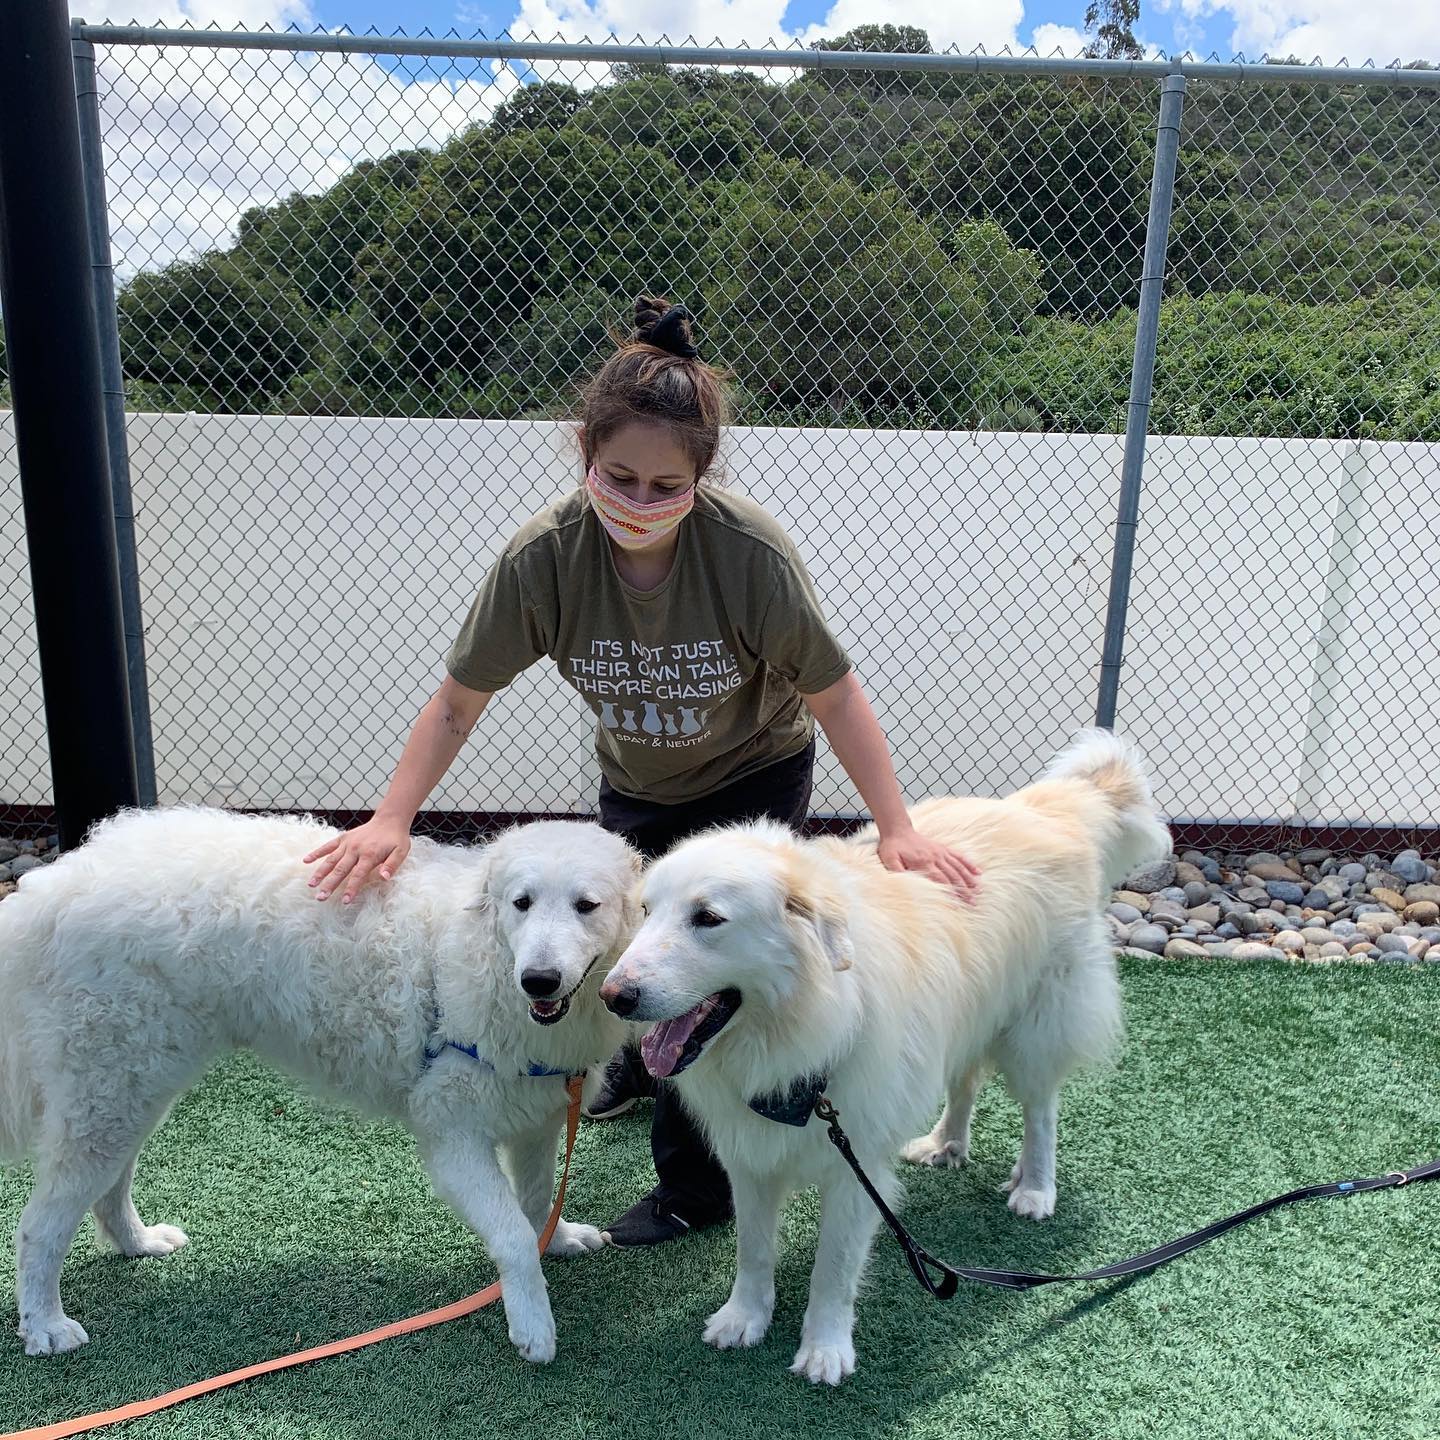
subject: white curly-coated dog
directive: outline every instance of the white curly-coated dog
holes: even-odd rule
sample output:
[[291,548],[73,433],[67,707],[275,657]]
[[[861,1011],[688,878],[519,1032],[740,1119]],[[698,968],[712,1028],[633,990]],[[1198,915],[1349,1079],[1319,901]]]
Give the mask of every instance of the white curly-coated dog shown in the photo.
[[[1054,1213],[1058,1092],[1067,1072],[1108,1052],[1122,1026],[1115,966],[1100,911],[1109,886],[1140,861],[1168,854],[1169,834],[1156,814],[1144,768],[1128,745],[1104,731],[1081,736],[1038,782],[1005,799],[943,798],[922,802],[911,811],[916,828],[969,856],[981,870],[979,902],[966,907],[930,879],[881,867],[873,827],[848,840],[800,840],[779,825],[760,823],[711,831],[684,842],[647,869],[641,891],[648,916],[600,991],[607,1003],[630,1020],[656,1022],[641,1043],[646,1066],[657,1076],[670,1077],[709,1135],[733,1185],[739,1260],[732,1295],[706,1326],[703,1339],[719,1348],[755,1345],[772,1321],[779,1214],[789,1194],[812,1183],[821,1190],[821,1227],[795,1372],[834,1385],[855,1369],[854,1310],[860,1278],[877,1224],[876,1210],[815,1119],[806,1123],[809,1099],[822,1089],[835,1105],[861,1163],[892,1204],[896,1196],[895,1158],[949,1168],[967,1159],[972,1101],[987,1075],[999,1069],[1024,1109],[1024,1140],[1008,1186],[1010,1209],[1038,1221]],[[944,1094],[949,1100],[935,1128],[915,1139]],[[752,1104],[789,1112],[787,1124],[756,1112]]]
[[[24,876],[17,892],[0,903],[0,1160],[33,1157],[35,1184],[16,1233],[19,1333],[32,1356],[72,1351],[89,1337],[61,1308],[60,1267],[88,1207],[103,1237],[127,1256],[161,1256],[187,1242],[182,1230],[142,1222],[130,1195],[136,1155],[173,1100],[225,1052],[244,1046],[334,1098],[409,1127],[437,1192],[483,1240],[502,1278],[510,1338],[528,1361],[552,1360],[557,1342],[536,1240],[549,1208],[569,1075],[594,1067],[620,1044],[627,1028],[597,1001],[598,982],[632,933],[638,858],[625,842],[590,823],[544,821],[512,829],[481,850],[417,840],[406,864],[386,886],[367,888],[350,906],[317,903],[300,858],[335,832],[308,818],[244,816],[199,808],[126,812],[98,826],[83,846]],[[561,1221],[548,1253],[576,1255],[602,1246],[596,1228]]]

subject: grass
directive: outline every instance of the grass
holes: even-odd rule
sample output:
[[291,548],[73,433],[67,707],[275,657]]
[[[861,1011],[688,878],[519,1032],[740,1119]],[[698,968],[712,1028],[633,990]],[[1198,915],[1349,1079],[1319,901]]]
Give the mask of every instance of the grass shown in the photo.
[[[649,1254],[608,1251],[573,1263],[547,1262],[561,1351],[550,1368],[528,1367],[509,1347],[500,1310],[234,1389],[110,1432],[127,1440],[470,1440],[515,1437],[970,1437],[1429,1437],[1439,1434],[1440,1184],[1300,1205],[1254,1223],[1152,1276],[1111,1286],[1057,1286],[1024,1296],[969,1287],[943,1306],[920,1292],[883,1231],[860,1302],[858,1374],[838,1391],[816,1390],[785,1372],[798,1335],[818,1215],[813,1196],[799,1197],[787,1213],[773,1332],[755,1351],[714,1354],[699,1342],[702,1320],[727,1294],[734,1244],[728,1227]],[[1119,1258],[1298,1183],[1380,1173],[1440,1154],[1440,969],[1215,965],[1128,959],[1122,964],[1131,1033],[1118,1069],[1074,1081],[1062,1110],[1059,1214],[1043,1227],[1011,1218],[997,1192],[1018,1147],[1019,1111],[995,1084],[981,1096],[969,1169],[910,1174],[907,1218],[925,1245],[953,1261],[1068,1271]],[[143,1155],[136,1193],[143,1215],[184,1225],[193,1243],[168,1260],[127,1262],[97,1249],[88,1221],[63,1276],[68,1309],[90,1329],[92,1344],[63,1360],[27,1360],[13,1339],[0,1346],[0,1428],[32,1425],[112,1405],[457,1298],[492,1277],[483,1249],[432,1196],[404,1134],[325,1107],[243,1055],[224,1064],[179,1105]],[[569,1214],[602,1223],[634,1198],[648,1175],[647,1112],[582,1130]],[[0,1179],[0,1227],[12,1229],[28,1188],[11,1172]],[[8,1276],[0,1284],[0,1325],[14,1330],[14,1296]]]

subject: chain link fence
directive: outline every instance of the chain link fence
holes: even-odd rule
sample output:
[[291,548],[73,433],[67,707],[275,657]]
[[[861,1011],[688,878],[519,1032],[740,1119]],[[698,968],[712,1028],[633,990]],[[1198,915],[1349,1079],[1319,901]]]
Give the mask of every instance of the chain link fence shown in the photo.
[[[599,46],[500,61],[441,55],[286,51],[100,41],[97,59],[159,798],[352,814],[375,804],[487,565],[519,522],[579,479],[572,425],[576,382],[603,359],[637,292],[668,293],[696,311],[704,354],[732,373],[736,403],[725,476],[790,529],[886,726],[906,793],[1003,791],[1025,781],[1095,712],[1154,155],[1159,84],[1101,63],[1054,72],[853,55],[819,69],[761,50],[740,65],[666,64]],[[1196,841],[1340,843],[1356,827],[1391,826],[1411,838],[1440,819],[1434,544],[1440,457],[1440,93],[1314,77],[1287,83],[1195,77],[1186,91],[1117,725],[1146,746],[1164,807]],[[540,666],[500,696],[432,801],[431,829],[464,834],[483,814],[590,812],[597,787],[589,711]],[[3,826],[49,798],[14,485],[5,553]],[[816,811],[849,815],[860,803],[831,757],[816,781]]]
[[1440,351],[1433,322],[1440,313],[1440,95],[1434,90],[1331,86],[1258,86],[1199,80],[1186,93],[1167,296],[1160,322],[1152,432],[1196,437],[1181,466],[1165,445],[1152,446],[1135,579],[1136,593],[1155,595],[1168,575],[1169,600],[1131,613],[1121,713],[1160,755],[1165,786],[1192,814],[1215,815],[1225,801],[1225,777],[1247,776],[1260,814],[1330,822],[1297,842],[1387,848],[1340,832],[1339,819],[1401,825],[1436,821],[1440,790],[1426,719],[1436,714],[1440,607],[1433,563],[1440,428]]

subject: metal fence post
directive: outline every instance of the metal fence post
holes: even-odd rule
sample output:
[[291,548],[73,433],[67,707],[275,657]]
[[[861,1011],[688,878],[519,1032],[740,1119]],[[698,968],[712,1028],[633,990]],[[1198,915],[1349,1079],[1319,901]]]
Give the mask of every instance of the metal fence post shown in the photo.
[[118,577],[77,119],[65,0],[33,0],[21,5],[0,5],[0,55],[7,57],[0,92],[0,269],[33,597],[51,763],[53,797],[62,848],[77,845],[93,822],[138,800],[121,625]]
[[1162,85],[1146,236],[1139,293],[1137,323],[1118,508],[1096,715],[1096,726],[1113,728],[1119,686],[1139,507],[1177,159],[1185,80],[1184,74],[1167,74]]
[[72,51],[89,239],[116,538],[131,715],[140,803],[152,807],[156,802],[156,786],[125,414],[125,401],[110,241],[94,45],[78,36],[84,20],[72,21]]

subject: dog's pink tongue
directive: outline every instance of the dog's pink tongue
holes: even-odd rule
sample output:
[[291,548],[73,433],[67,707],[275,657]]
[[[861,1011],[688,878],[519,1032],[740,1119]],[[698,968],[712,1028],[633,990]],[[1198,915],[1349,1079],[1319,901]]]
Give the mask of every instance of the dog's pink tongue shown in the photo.
[[687,1041],[708,1011],[711,1003],[708,998],[691,1010],[675,1018],[657,1023],[641,1040],[641,1052],[644,1065],[652,1076],[663,1078],[670,1076],[679,1062]]

